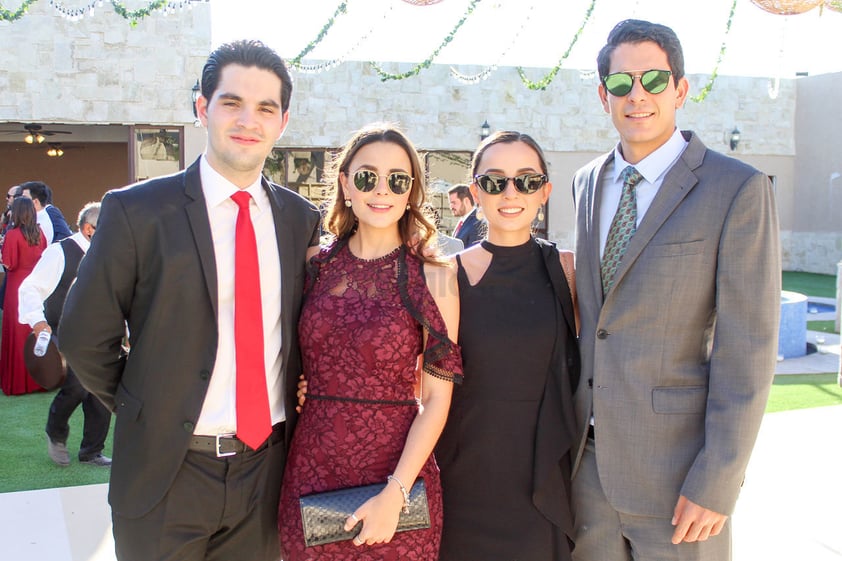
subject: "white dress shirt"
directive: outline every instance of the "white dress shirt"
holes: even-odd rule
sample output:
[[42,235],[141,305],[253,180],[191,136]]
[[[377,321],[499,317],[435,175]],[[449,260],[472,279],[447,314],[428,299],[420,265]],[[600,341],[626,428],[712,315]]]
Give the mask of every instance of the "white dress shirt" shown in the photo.
[[[230,197],[240,189],[214,170],[203,154],[200,164],[201,181],[209,218],[215,255],[218,292],[218,343],[215,363],[209,386],[194,433],[198,435],[236,434],[236,366],[234,324],[234,275],[237,205]],[[281,272],[275,226],[269,199],[259,179],[245,190],[252,195],[250,213],[257,243],[260,278],[264,343],[264,360],[272,423],[276,424],[285,420],[283,380],[281,374]]]
[[[46,320],[44,312],[44,303],[54,291],[58,285],[64,272],[65,264],[65,255],[60,243],[55,243],[47,246],[32,271],[21,284],[18,291],[18,318],[19,322],[33,327],[38,323]],[[69,237],[86,253],[90,245],[89,241],[80,231]]]
[[46,242],[48,246],[53,243],[54,231],[52,221],[45,207],[36,213],[36,222],[41,229],[45,236]]
[[[636,185],[637,225],[639,226],[656,195],[667,173],[683,152],[688,144],[677,127],[669,140],[634,166],[644,178]],[[600,241],[600,258],[602,258],[611,224],[618,207],[622,191],[621,173],[629,164],[620,153],[619,144],[614,150],[613,168],[610,163],[606,168],[600,187],[602,191],[599,213]]]

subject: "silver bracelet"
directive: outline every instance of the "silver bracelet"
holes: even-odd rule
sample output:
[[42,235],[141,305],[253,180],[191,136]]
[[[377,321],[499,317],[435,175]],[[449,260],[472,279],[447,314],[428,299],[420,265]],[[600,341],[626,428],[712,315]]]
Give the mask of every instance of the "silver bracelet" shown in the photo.
[[409,494],[406,488],[400,480],[396,476],[392,475],[387,475],[387,481],[394,481],[398,484],[404,500],[403,509],[402,509],[405,514],[409,514]]

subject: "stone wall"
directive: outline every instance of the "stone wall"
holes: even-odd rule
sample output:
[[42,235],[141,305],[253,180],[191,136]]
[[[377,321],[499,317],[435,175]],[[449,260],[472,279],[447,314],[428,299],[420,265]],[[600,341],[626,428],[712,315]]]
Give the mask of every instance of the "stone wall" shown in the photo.
[[[468,86],[454,79],[448,65],[434,65],[410,79],[382,82],[372,67],[365,62],[347,62],[320,74],[295,73],[290,124],[279,145],[293,147],[337,147],[358,127],[376,120],[398,121],[421,150],[472,150],[478,143],[480,126],[486,119],[493,129],[517,129],[533,135],[546,150],[555,190],[549,206],[549,236],[566,246],[572,245],[573,221],[570,180],[577,168],[616,144],[616,134],[597,97],[597,78],[574,70],[562,70],[544,92],[527,90],[513,67],[499,68],[487,79]],[[165,16],[157,12],[133,27],[107,4],[77,23],[63,20],[46,1],[35,3],[25,17],[16,22],[0,22],[0,49],[7,54],[0,68],[0,121],[59,123],[184,125],[186,161],[190,161],[204,149],[204,132],[191,126],[190,91],[211,48],[211,4],[197,2],[192,10]],[[833,273],[842,255],[842,237],[836,216],[842,207],[842,168],[842,113],[829,111],[825,101],[842,90],[842,74],[782,80],[775,100],[769,94],[769,79],[720,75],[705,102],[688,101],[677,117],[680,128],[695,130],[709,147],[735,156],[774,176],[781,217],[784,265],[788,269]],[[689,75],[692,96],[705,87],[707,75]],[[728,133],[736,126],[743,137],[735,152],[728,147]],[[413,65],[388,63],[383,66],[390,72],[406,71]],[[525,69],[533,81],[542,78],[547,69]],[[461,73],[479,72],[480,67],[459,66]]]
[[837,275],[837,266],[842,260],[842,234],[838,232],[805,232],[781,231],[782,260],[785,270],[800,271],[833,275]]
[[0,69],[0,121],[49,122],[98,124],[112,123],[185,124],[194,120],[190,106],[190,92],[210,49],[210,4],[199,3],[192,9],[165,16],[159,12],[141,20],[133,27],[107,4],[97,9],[95,15],[73,22],[61,18],[46,0],[32,5],[26,16],[16,22],[0,22],[0,46],[5,54]]
[[[486,80],[467,86],[453,78],[448,65],[433,65],[415,77],[399,81],[381,81],[371,66],[363,62],[347,62],[332,70],[317,74],[296,73],[291,122],[282,143],[292,145],[334,146],[341,143],[359,126],[377,120],[399,121],[420,148],[441,150],[472,150],[477,144],[480,125],[486,120],[495,129],[517,129],[532,134],[548,152],[601,152],[611,148],[616,141],[616,134],[597,97],[597,79],[573,70],[562,70],[545,91],[531,91],[522,84],[515,68],[501,67]],[[689,101],[679,113],[679,126],[695,130],[711,148],[728,152],[726,134],[737,125],[744,138],[736,153],[794,156],[795,80],[783,80],[777,99],[769,99],[767,79],[720,76],[708,98],[702,104]],[[690,76],[691,94],[698,92],[706,82],[707,76]],[[541,78],[546,69],[527,69],[533,79]],[[386,65],[393,72],[409,69],[409,64]]]

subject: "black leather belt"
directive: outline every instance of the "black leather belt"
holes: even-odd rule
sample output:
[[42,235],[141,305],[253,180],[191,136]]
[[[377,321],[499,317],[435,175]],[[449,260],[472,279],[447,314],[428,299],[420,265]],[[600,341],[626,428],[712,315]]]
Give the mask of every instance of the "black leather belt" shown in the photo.
[[588,429],[587,433],[588,439],[593,440],[595,440],[595,434],[594,425],[588,425]]
[[[212,454],[218,457],[225,457],[252,451],[251,448],[233,434],[224,434],[215,436],[195,435],[192,436],[189,444],[189,450],[204,453]],[[282,441],[284,436],[285,423],[281,422],[273,426],[273,430],[268,439],[254,451],[259,452],[266,448],[271,444],[276,444]]]

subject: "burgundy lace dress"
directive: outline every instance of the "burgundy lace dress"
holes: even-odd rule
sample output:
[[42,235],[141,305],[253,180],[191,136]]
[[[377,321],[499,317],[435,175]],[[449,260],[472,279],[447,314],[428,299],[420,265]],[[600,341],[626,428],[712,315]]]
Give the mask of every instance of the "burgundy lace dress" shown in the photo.
[[354,546],[350,540],[305,549],[298,497],[322,491],[382,482],[394,471],[403,450],[406,437],[419,408],[415,400],[415,369],[422,346],[422,325],[429,332],[424,355],[425,371],[445,380],[462,381],[461,356],[458,347],[447,339],[445,324],[424,280],[422,263],[402,247],[374,261],[355,258],[343,241],[323,250],[313,261],[315,281],[308,290],[300,319],[299,334],[308,394],[292,440],[283,481],[279,511],[280,535],[284,561],[314,560],[437,560],[442,529],[442,499],[438,468],[431,454],[418,476],[425,479],[431,518],[431,529],[397,533],[389,544]]

